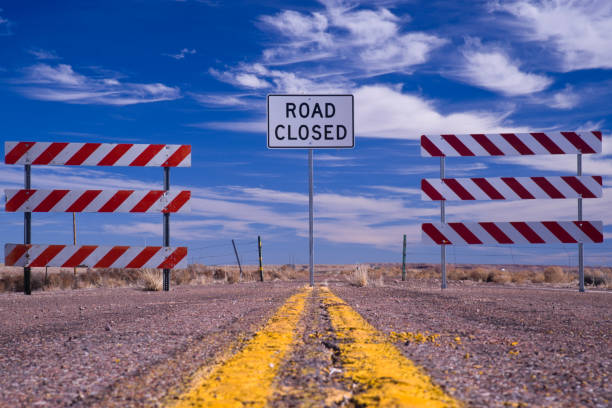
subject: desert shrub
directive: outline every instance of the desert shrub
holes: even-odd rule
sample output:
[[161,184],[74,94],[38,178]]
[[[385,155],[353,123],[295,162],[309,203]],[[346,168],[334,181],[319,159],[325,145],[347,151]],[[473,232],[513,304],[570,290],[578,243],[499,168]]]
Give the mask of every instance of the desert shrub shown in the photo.
[[367,286],[369,281],[368,272],[368,266],[364,264],[358,264],[354,268],[350,277],[350,282],[351,284],[359,287],[363,287]]
[[543,272],[544,277],[544,281],[550,283],[558,283],[567,281],[567,276],[563,269],[559,266],[550,266],[545,268]]
[[220,268],[216,268],[213,272],[213,279],[216,280],[225,280],[225,274],[226,276],[225,270],[224,270]]
[[487,278],[488,283],[489,282],[500,283],[507,283],[511,282],[512,278],[509,272],[500,270],[494,270],[490,272]]
[[453,280],[468,280],[469,276],[466,270],[461,268],[453,268],[448,270],[447,275],[448,279]]
[[586,285],[601,286],[607,286],[606,278],[602,270],[596,269],[591,269],[586,271],[585,270],[584,280]]
[[238,283],[240,279],[240,272],[237,270],[232,270],[234,269],[227,271],[226,276],[227,283],[231,284]]
[[139,271],[139,281],[145,291],[158,291],[162,290],[163,286],[163,278],[162,271],[157,269],[149,268],[145,268],[140,270]]
[[58,273],[49,274],[47,283],[45,288],[54,289],[68,289],[73,287],[74,283],[74,276],[71,272],[61,271]]
[[489,272],[480,266],[469,271],[469,275],[470,279],[479,282],[486,282],[489,276]]
[[529,280],[530,280],[531,275],[529,271],[523,270],[519,270],[521,271],[515,271],[510,274],[511,280],[511,282],[516,283],[523,283]]

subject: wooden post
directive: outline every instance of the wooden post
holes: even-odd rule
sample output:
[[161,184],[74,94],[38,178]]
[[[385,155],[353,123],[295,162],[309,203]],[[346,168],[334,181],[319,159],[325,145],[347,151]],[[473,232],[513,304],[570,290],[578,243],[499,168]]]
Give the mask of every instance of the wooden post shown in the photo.
[[403,235],[403,239],[402,266],[402,281],[406,281],[406,234]]
[[232,239],[232,243],[235,254],[239,268],[240,274],[240,281],[242,281],[243,277],[243,273],[239,257],[237,249],[235,243],[234,239]]
[[263,282],[264,280],[263,270],[262,261],[262,245],[261,238],[262,237],[258,236],[258,243],[259,263],[259,267],[260,281]]

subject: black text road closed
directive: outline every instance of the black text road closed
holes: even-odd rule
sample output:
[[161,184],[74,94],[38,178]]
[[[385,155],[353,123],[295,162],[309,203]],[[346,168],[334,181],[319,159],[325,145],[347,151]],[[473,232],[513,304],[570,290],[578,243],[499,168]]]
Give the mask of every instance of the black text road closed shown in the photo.
[[267,140],[268,148],[305,148],[309,149],[326,148],[354,148],[354,112],[353,95],[268,95],[267,104],[268,125]]

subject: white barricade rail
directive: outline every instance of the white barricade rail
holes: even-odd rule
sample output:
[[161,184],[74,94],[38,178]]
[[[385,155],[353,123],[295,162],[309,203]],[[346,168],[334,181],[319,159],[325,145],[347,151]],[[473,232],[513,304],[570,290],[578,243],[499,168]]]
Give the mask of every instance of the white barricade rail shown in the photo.
[[602,149],[602,133],[598,131],[590,132],[560,132],[536,133],[465,134],[421,135],[421,155],[428,157],[463,156],[493,156],[559,154],[589,154],[600,153]]
[[121,246],[71,245],[5,244],[5,265],[23,267],[71,267],[86,266],[92,268],[156,268],[163,269],[182,268],[186,267],[187,253],[187,247],[171,247],[151,246],[141,247]]
[[599,221],[542,221],[540,222],[468,222],[428,223],[422,224],[422,236],[424,242],[442,245],[519,244],[548,244],[603,243],[603,223]]
[[430,178],[421,180],[422,199],[435,201],[446,200],[506,200],[539,199],[593,198],[602,197],[602,176],[553,176],[551,177],[503,177],[481,178],[450,178],[438,179]]
[[124,190],[40,190],[36,189],[23,190],[5,190],[6,198],[5,211],[10,212],[99,212],[166,213],[189,212],[191,191],[172,191],[154,190],[146,191]]
[[168,167],[191,167],[191,145],[155,144],[124,144],[90,143],[38,142],[18,142],[6,141],[5,146],[5,164],[58,165],[104,166],[145,166]]

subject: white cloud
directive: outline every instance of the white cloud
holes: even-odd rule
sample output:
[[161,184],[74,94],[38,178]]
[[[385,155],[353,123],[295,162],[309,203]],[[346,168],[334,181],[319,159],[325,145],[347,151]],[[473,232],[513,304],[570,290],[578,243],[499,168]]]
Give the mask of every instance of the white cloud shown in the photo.
[[184,59],[186,55],[191,55],[196,54],[196,50],[194,49],[183,48],[183,49],[176,54],[162,54],[178,60],[183,59]]
[[551,79],[545,76],[520,71],[520,64],[512,60],[501,51],[483,47],[479,40],[470,40],[462,52],[464,59],[463,63],[458,74],[459,78],[473,85],[511,96],[524,95],[538,92],[544,90],[552,83]]
[[[11,26],[12,25],[11,21],[6,18],[5,18],[0,15],[0,36],[5,36],[12,35]],[[0,8],[0,14],[4,10]]]
[[75,72],[71,66],[66,64],[59,64],[55,66],[41,63],[27,68],[24,77],[17,81],[19,92],[32,99],[63,102],[75,104],[126,105],[155,102],[176,99],[180,97],[180,92],[178,88],[170,87],[160,83],[144,84],[121,82],[115,78],[93,78]]
[[35,48],[27,50],[27,52],[34,56],[37,60],[53,60],[62,59],[55,52],[55,51],[46,50]]
[[249,102],[244,98],[250,95],[240,94],[218,94],[206,93],[202,94],[198,93],[189,93],[190,96],[198,102],[204,105],[212,106],[225,107],[235,107],[246,106]]
[[552,95],[550,102],[550,106],[559,109],[565,109],[563,110],[571,109],[578,105],[580,101],[580,97],[579,94],[575,93],[572,86],[568,84],[564,89]]
[[546,45],[551,44],[560,55],[562,62],[561,69],[565,71],[593,68],[612,68],[612,36],[610,36],[610,27],[612,27],[612,3],[608,0],[591,0],[587,1],[565,0],[520,0],[509,2],[498,2],[493,5],[493,9],[505,11],[513,15],[518,26],[518,32],[529,40],[540,41]]

